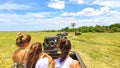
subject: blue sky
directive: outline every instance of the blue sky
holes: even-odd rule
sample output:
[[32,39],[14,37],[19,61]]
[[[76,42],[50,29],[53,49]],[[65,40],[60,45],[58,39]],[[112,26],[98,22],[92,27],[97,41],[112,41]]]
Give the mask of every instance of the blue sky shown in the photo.
[[120,23],[120,0],[0,0],[0,31],[30,31],[47,30],[53,30],[60,29],[66,27],[71,27],[71,23],[76,23],[76,25],[75,27],[87,26],[104,25],[108,25],[116,23]]

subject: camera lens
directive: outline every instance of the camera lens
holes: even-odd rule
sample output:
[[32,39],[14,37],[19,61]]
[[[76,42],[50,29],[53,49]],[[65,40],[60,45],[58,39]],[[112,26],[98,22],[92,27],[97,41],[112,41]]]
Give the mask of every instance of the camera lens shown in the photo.
[[54,47],[55,43],[54,41],[50,41],[49,43],[50,47]]

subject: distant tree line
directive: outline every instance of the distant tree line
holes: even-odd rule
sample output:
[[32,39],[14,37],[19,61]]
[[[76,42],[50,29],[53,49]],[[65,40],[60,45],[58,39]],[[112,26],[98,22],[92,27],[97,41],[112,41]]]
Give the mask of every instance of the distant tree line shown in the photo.
[[116,24],[112,24],[108,26],[103,26],[99,25],[93,26],[84,26],[76,28],[72,28],[66,27],[59,30],[45,30],[48,32],[57,32],[55,31],[62,32],[80,32],[84,33],[91,32],[102,32],[100,33],[107,32],[111,32],[109,33],[116,32],[120,32],[120,23],[114,23]]

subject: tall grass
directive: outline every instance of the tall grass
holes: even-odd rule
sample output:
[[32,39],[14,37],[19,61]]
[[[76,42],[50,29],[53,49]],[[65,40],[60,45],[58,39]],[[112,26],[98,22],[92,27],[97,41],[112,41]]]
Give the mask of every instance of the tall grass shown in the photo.
[[[119,68],[120,66],[120,33],[83,33],[82,35],[78,36],[74,36],[74,33],[70,33],[68,37],[68,39],[70,39],[72,43],[72,50],[77,51],[80,55],[85,64],[86,64],[87,68]],[[15,44],[15,40],[17,36],[17,32],[0,32],[0,68],[10,68],[10,65],[11,67],[13,63],[12,59],[12,55],[14,51],[17,47]],[[45,36],[54,36],[59,32],[25,32],[23,33],[27,33],[31,35],[32,36],[31,45],[34,42],[40,42],[42,43]]]

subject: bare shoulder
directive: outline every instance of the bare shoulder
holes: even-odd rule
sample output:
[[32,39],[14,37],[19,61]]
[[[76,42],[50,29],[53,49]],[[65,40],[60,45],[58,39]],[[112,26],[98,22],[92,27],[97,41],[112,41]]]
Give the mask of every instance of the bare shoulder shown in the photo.
[[16,49],[13,54],[13,58],[12,56],[14,62],[22,62],[23,58],[25,58],[26,54],[24,57],[25,51],[24,49],[20,50],[21,49]]
[[70,68],[80,68],[80,65],[78,61],[77,60],[73,60],[70,66]]

